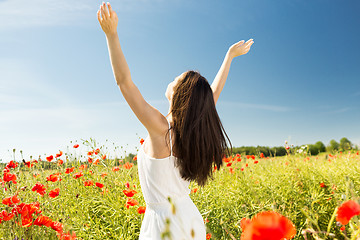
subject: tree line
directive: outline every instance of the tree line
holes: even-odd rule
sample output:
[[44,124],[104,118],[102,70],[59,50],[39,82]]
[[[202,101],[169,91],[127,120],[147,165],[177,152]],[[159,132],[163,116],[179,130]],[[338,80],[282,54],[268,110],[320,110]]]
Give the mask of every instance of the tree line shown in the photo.
[[273,147],[261,146],[253,147],[255,146],[250,146],[232,147],[232,153],[235,154],[256,155],[260,155],[260,153],[263,153],[265,157],[282,156],[286,155],[288,153],[302,153],[304,152],[312,155],[316,155],[322,152],[327,152],[332,153],[338,151],[344,151],[353,149],[358,150],[359,146],[355,145],[349,140],[345,137],[342,137],[339,142],[333,139],[329,143],[326,147],[323,142],[319,141],[314,144],[307,144],[299,146],[291,146],[287,145],[287,143],[283,146]]

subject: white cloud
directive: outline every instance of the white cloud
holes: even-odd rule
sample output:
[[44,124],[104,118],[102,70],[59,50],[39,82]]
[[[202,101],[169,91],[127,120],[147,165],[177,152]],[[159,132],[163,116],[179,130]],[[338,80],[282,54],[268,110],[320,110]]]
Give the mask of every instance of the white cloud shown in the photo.
[[0,59],[0,71],[1,75],[0,80],[0,110],[7,109],[25,108],[58,104],[67,103],[71,100],[65,93],[58,93],[57,89],[51,85],[46,76],[42,75],[37,69],[37,67],[34,62],[12,58]]
[[342,113],[347,112],[352,108],[346,107],[338,109],[331,110],[333,111],[323,112],[326,114],[338,114]]
[[[36,26],[73,25],[82,24],[90,19],[97,21],[96,14],[102,1],[96,0],[79,0],[75,1],[65,0],[6,0],[4,1],[0,1],[0,29],[9,29]],[[156,10],[157,8],[164,0],[123,0],[110,2],[117,13],[132,11],[147,11]]]
[[0,28],[8,28],[34,26],[65,25],[64,24],[74,23],[73,21],[84,17],[84,12],[89,12],[94,4],[97,5],[94,1],[88,1],[50,0],[8,0],[0,2]]

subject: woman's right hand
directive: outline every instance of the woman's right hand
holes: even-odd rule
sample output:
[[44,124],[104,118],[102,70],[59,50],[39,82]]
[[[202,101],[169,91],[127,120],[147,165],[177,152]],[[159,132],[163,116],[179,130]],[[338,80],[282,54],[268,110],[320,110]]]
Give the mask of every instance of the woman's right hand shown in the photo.
[[100,24],[102,29],[106,35],[117,34],[117,30],[118,20],[117,14],[113,11],[111,6],[109,2],[107,3],[108,9],[107,8],[105,3],[103,2],[100,6],[100,8],[97,13],[98,20]]
[[254,43],[253,39],[249,39],[245,44],[244,42],[246,41],[242,40],[234,44],[229,48],[228,52],[232,58],[234,58],[238,56],[246,54],[250,49],[251,45]]

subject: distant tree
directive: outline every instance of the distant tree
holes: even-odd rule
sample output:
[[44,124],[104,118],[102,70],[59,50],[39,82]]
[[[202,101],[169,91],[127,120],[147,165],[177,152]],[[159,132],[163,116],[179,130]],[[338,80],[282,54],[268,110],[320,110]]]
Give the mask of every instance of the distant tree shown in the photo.
[[309,152],[311,155],[315,155],[319,154],[320,151],[317,145],[311,144],[307,144],[308,146]]
[[332,139],[329,144],[327,148],[327,151],[331,152],[339,150],[339,143],[337,142],[333,139]]
[[326,148],[323,142],[319,141],[315,143],[315,145],[317,148],[319,152],[325,152],[326,150]]
[[272,147],[270,150],[272,156],[285,156],[287,153],[285,148],[283,147]]
[[352,143],[345,137],[344,137],[340,139],[339,149],[345,151],[343,150],[348,150],[352,149]]

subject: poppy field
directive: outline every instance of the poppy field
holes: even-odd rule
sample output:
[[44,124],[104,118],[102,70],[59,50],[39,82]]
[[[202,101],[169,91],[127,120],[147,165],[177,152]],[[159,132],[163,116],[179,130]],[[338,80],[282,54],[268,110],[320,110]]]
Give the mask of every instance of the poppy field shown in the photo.
[[[222,169],[213,169],[214,179],[209,181],[205,187],[200,187],[194,182],[190,183],[191,191],[190,196],[202,215],[207,228],[207,239],[266,239],[308,239],[360,239],[360,158],[359,151],[324,153],[312,157],[305,151],[300,153],[288,148],[288,155],[281,157],[265,157],[260,152],[258,156],[240,154],[224,157]],[[1,163],[0,196],[0,239],[12,240],[21,239],[138,239],[142,220],[146,209],[137,172],[137,157],[117,157],[118,147],[112,149],[92,139],[73,144],[66,149],[40,158],[23,159],[17,156],[14,149],[14,160],[8,163]],[[168,235],[165,230],[163,235],[166,240]],[[141,138],[139,147],[143,142]]]

